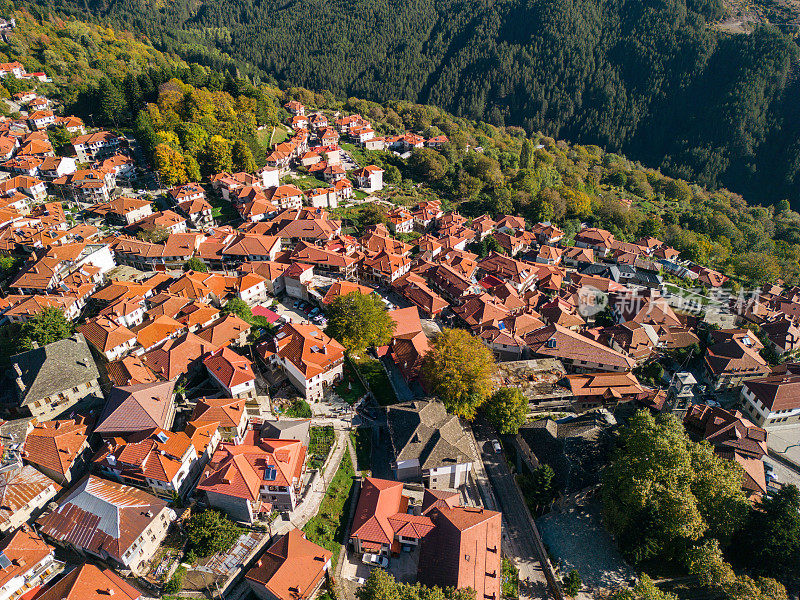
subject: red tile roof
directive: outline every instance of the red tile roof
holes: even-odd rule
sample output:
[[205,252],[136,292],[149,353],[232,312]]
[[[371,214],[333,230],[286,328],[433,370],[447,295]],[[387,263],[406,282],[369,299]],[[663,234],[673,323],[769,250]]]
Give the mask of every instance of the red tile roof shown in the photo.
[[270,480],[270,485],[285,486],[294,485],[301,477],[306,453],[306,449],[299,440],[261,439],[255,444],[244,444],[236,445],[228,443],[221,444],[205,468],[197,489],[201,491],[211,491],[219,494],[237,497],[254,501],[260,497],[260,486],[266,481],[265,474],[269,466],[275,467],[275,478]]
[[142,597],[142,593],[124,580],[108,567],[85,563],[76,568],[53,584],[49,586],[37,596],[37,600],[107,600],[111,597],[118,598],[122,600],[137,600]]
[[279,538],[258,560],[255,566],[247,572],[246,577],[251,582],[265,586],[278,600],[307,600],[325,576],[325,572],[333,554],[324,548],[306,539],[301,530],[294,528]]
[[26,462],[43,467],[65,476],[86,444],[88,437],[86,424],[76,420],[57,420],[38,423],[28,435],[25,442],[23,456]]

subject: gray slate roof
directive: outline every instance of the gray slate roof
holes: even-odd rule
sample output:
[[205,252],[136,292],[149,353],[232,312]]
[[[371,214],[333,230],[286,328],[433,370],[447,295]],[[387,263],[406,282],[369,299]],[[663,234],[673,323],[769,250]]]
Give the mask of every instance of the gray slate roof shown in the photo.
[[300,440],[304,445],[308,446],[310,436],[309,432],[311,419],[282,419],[280,420],[265,420],[262,425],[260,432],[261,438],[274,439],[285,439]]
[[394,405],[387,407],[387,418],[395,461],[418,459],[421,470],[474,462],[475,458],[465,432],[458,418],[447,413],[443,404],[438,401],[413,401]]
[[71,337],[12,356],[12,367],[19,367],[25,390],[20,395],[21,405],[27,405],[47,397],[95,380],[99,378],[99,372],[84,336],[78,333]]

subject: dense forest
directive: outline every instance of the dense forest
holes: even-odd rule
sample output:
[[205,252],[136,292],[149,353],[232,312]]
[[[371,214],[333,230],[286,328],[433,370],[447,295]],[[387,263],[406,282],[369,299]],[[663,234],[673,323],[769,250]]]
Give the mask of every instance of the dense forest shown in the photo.
[[599,145],[610,151],[621,151],[669,174],[713,188],[723,185],[761,201],[788,200],[800,207],[800,79],[796,75],[798,48],[790,36],[771,26],[758,27],[751,35],[726,35],[708,25],[723,15],[722,0],[408,0],[338,0],[326,3],[313,0],[176,0],[168,3],[145,0],[36,0],[44,10],[55,7],[88,18],[98,18],[147,35],[158,48],[216,68],[235,66],[257,82],[272,79],[282,86],[299,86],[383,102],[394,99],[437,105],[455,114],[500,125],[516,125],[554,137]]
[[[521,127],[501,127],[453,115],[437,107],[398,100],[380,103],[299,88],[282,89],[265,83],[255,85],[250,81],[160,52],[123,31],[49,15],[41,18],[25,10],[14,10],[18,30],[10,43],[0,42],[0,61],[19,60],[31,71],[44,70],[53,76],[54,84],[41,84],[40,90],[64,102],[65,112],[77,114],[97,125],[134,132],[165,183],[202,179],[228,168],[250,170],[263,165],[270,143],[258,134],[260,126],[276,124],[289,116],[282,104],[294,98],[312,109],[361,113],[381,135],[413,130],[429,137],[445,133],[451,142],[439,150],[417,149],[407,161],[389,152],[368,151],[351,146],[347,148],[361,164],[378,164],[386,170],[385,180],[393,185],[384,194],[394,202],[407,205],[433,197],[469,216],[517,213],[532,221],[552,220],[572,236],[584,221],[609,229],[620,239],[630,241],[649,235],[662,238],[689,259],[718,268],[733,277],[730,287],[783,280],[800,284],[800,216],[785,199],[772,206],[750,205],[742,196],[723,188],[713,190],[675,178],[592,144],[570,144],[538,132],[528,135]],[[0,97],[15,92],[15,86],[33,84],[8,78],[0,82]]]

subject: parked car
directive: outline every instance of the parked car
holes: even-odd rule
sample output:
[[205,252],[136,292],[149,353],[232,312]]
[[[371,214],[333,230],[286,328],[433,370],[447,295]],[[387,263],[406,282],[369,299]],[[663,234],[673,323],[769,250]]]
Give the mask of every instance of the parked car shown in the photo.
[[388,566],[388,558],[384,556],[379,555],[370,553],[365,553],[362,559],[362,563],[370,565],[375,565],[384,568]]

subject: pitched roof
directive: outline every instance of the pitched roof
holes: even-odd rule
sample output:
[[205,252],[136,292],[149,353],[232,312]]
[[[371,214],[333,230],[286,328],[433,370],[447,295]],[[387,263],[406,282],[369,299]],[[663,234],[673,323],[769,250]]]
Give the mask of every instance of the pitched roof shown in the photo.
[[204,364],[210,373],[222,383],[229,390],[238,385],[255,380],[255,376],[252,368],[252,364],[250,360],[227,347],[224,347],[220,349],[212,352],[211,355],[204,360]]
[[306,600],[314,591],[324,576],[325,570],[333,554],[324,548],[306,539],[301,530],[294,528],[281,537],[257,560],[256,565],[247,572],[246,578],[265,586],[278,600]]
[[751,379],[745,382],[744,386],[770,411],[793,410],[800,407],[800,374],[788,370],[786,373],[772,374],[766,377]]
[[142,481],[146,478],[164,483],[171,483],[184,464],[184,455],[190,462],[193,454],[187,452],[192,444],[191,440],[185,432],[176,433],[158,428],[141,433],[127,436],[124,438],[111,438],[106,441],[106,448],[100,451],[93,461],[95,465],[120,470],[126,478]]
[[[290,362],[302,373],[308,378],[323,373],[332,367],[335,362],[343,359],[345,350],[339,342],[323,333],[315,324],[286,324],[279,330],[274,339],[274,350],[281,358]],[[261,346],[262,352],[267,347]]]
[[106,364],[106,372],[112,384],[116,386],[124,386],[138,384],[153,383],[159,380],[149,367],[144,363],[140,357],[127,356],[119,360]]
[[58,420],[37,423],[27,437],[24,446],[23,456],[26,462],[40,466],[63,475],[67,473],[87,442],[88,437],[86,424],[81,420]]
[[250,325],[246,322],[236,315],[231,313],[227,315],[222,319],[215,322],[203,329],[197,332],[198,337],[218,347],[227,346],[240,337],[242,333],[250,330]]
[[174,380],[150,384],[143,384],[113,388],[102,412],[95,432],[108,434],[117,433],[136,432],[160,427],[166,429],[171,425],[168,421],[173,405]]
[[123,600],[137,600],[142,597],[142,593],[119,576],[111,568],[84,563],[71,571],[55,583],[49,586],[37,596],[37,600],[106,600],[110,597],[119,598]]
[[219,494],[254,500],[260,498],[260,488],[263,481],[271,481],[271,485],[290,486],[300,478],[307,449],[297,440],[254,439],[238,445],[227,443],[221,444],[205,468],[197,488],[201,491],[211,491]]
[[428,514],[434,526],[430,534],[422,538],[418,568],[418,579],[421,583],[443,587],[468,588],[475,590],[476,597],[488,600],[501,600],[501,513],[477,507],[448,506],[440,504],[429,510]]
[[442,403],[437,401],[413,401],[387,406],[387,419],[395,461],[418,459],[421,469],[426,469],[474,462],[473,452],[466,439],[463,428],[458,418],[447,413]]
[[375,289],[345,280],[340,281],[336,281],[328,290],[322,301],[325,304],[330,304],[337,296],[345,296],[352,292],[358,292],[365,295],[373,293]]
[[139,489],[99,478],[88,474],[71,489],[60,502],[58,508],[36,520],[40,531],[53,539],[86,549],[97,555],[106,552],[120,562],[124,562],[122,556],[167,506],[167,502]]
[[719,450],[735,451],[757,458],[763,457],[767,452],[767,431],[757,426],[738,410],[730,411],[718,407],[696,404],[691,406],[684,419],[687,430],[698,439],[706,440]]
[[53,552],[53,548],[48,545],[29,525],[25,524],[20,528],[4,537],[0,542],[0,553],[6,557],[10,564],[0,569],[0,587],[6,586],[13,578],[20,578],[20,588],[23,584],[23,576],[47,556]]
[[126,327],[104,317],[97,317],[78,327],[78,330],[83,334],[87,341],[101,352],[105,353],[136,339],[136,335]]
[[379,544],[391,544],[394,538],[394,531],[387,518],[404,510],[408,500],[402,496],[403,482],[391,481],[368,477],[362,483],[357,506],[352,520],[350,536],[368,542]]
[[[0,473],[0,526],[7,528],[14,513],[32,507],[27,505],[50,487],[51,489],[49,497],[56,495],[61,489],[60,485],[30,465],[20,466]],[[47,498],[39,498],[38,507],[42,507]],[[33,509],[38,505],[34,504]]]
[[12,364],[18,365],[22,372],[21,378],[25,386],[22,404],[27,405],[51,395],[98,379],[99,373],[86,340],[82,334],[78,333],[71,337],[48,344],[42,347],[18,354],[12,357]]
[[192,364],[206,356],[211,352],[217,350],[217,346],[193,333],[186,333],[176,338],[171,339],[158,348],[146,353],[143,357],[144,364],[155,373],[166,379],[172,379],[183,373],[187,372]]
[[580,400],[593,399],[622,399],[637,396],[645,391],[634,374],[630,372],[616,373],[600,372],[581,374],[572,374],[567,376],[567,383],[573,396]]
[[204,398],[198,399],[192,414],[191,420],[199,423],[216,422],[222,427],[229,428],[234,428],[238,427],[245,412],[245,401],[241,398]]
[[533,331],[526,335],[524,339],[533,353],[558,358],[565,358],[579,363],[581,360],[597,364],[621,368],[628,370],[634,368],[636,364],[632,358],[599,343],[591,339],[557,324],[554,323]]
[[716,376],[728,372],[761,374],[763,376],[769,372],[769,368],[759,351],[764,347],[753,333],[745,329],[714,330],[711,334],[714,343],[706,349],[705,364],[709,372]]

